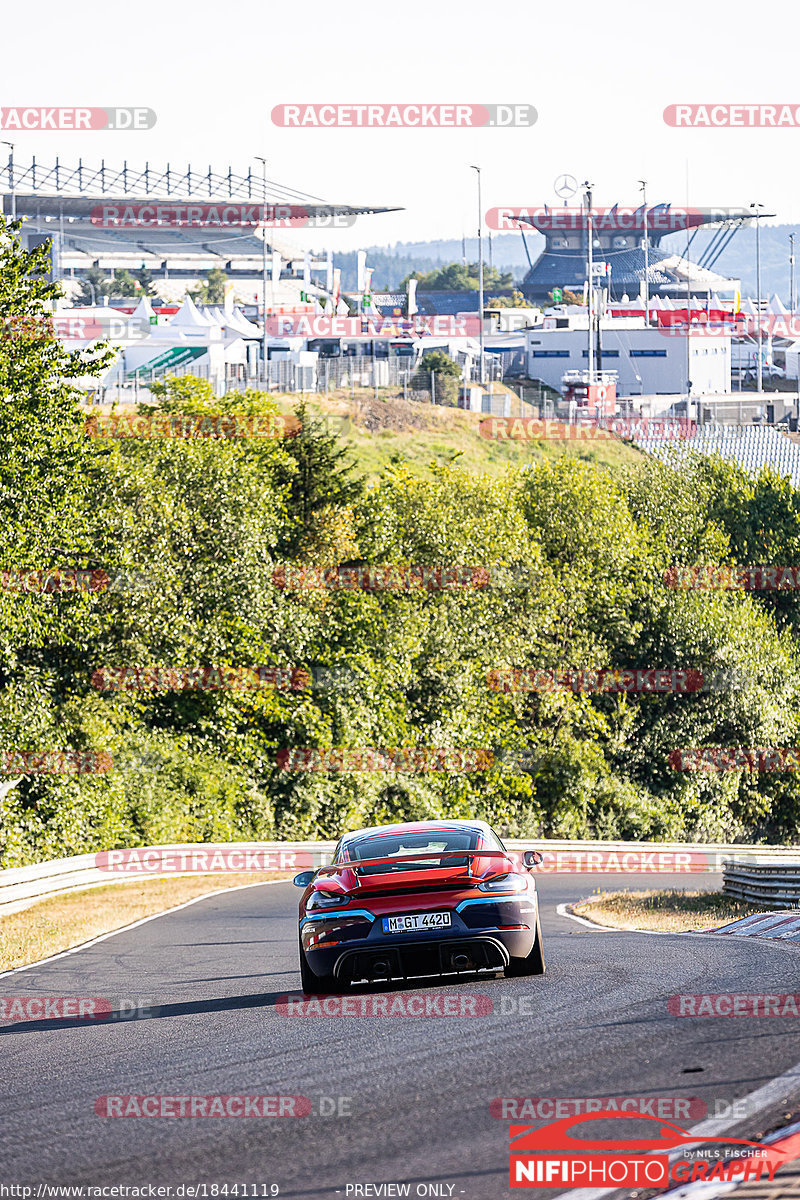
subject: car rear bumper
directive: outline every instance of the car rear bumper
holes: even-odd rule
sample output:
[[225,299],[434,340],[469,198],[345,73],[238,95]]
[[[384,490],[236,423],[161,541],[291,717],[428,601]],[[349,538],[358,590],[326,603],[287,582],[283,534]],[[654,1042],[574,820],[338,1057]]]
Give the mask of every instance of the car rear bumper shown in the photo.
[[383,934],[381,917],[360,909],[362,915],[374,917],[370,924],[363,920],[363,928],[352,928],[346,936],[341,930],[342,940],[315,948],[300,934],[309,968],[318,976],[334,976],[343,983],[348,983],[496,972],[505,968],[511,958],[526,958],[532,950],[536,936],[538,905],[535,898],[529,896],[516,902],[513,912],[505,909],[499,914],[505,922],[515,928],[480,925],[483,914],[479,901],[474,908],[469,901],[466,912],[463,905],[452,911],[452,925],[447,928],[409,934]]
[[370,982],[494,972],[504,969],[512,956],[525,954],[524,945],[532,945],[532,938],[521,931],[512,935],[508,933],[477,936],[452,937],[441,941],[430,940],[390,942],[373,947],[368,943],[345,951],[334,961],[332,973],[343,983]]

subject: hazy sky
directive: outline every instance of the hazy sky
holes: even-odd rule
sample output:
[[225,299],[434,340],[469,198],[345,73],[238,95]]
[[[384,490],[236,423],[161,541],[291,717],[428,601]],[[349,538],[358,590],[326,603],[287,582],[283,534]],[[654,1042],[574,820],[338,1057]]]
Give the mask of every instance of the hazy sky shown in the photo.
[[[597,204],[636,203],[638,179],[648,180],[648,200],[705,206],[764,204],[783,221],[800,221],[800,128],[670,128],[662,111],[672,103],[788,104],[800,111],[800,19],[797,4],[781,0],[764,8],[734,0],[722,6],[680,0],[656,7],[627,2],[604,5],[577,0],[552,6],[437,0],[425,5],[338,5],[330,0],[280,5],[161,4],[121,7],[96,0],[76,6],[43,0],[32,10],[43,40],[36,55],[28,15],[22,8],[17,29],[7,17],[1,105],[143,105],[157,111],[152,131],[11,133],[19,160],[98,161],[206,166],[245,172],[259,153],[269,158],[269,177],[329,200],[403,206],[405,212],[364,218],[352,229],[307,238],[309,244],[344,248],[476,233],[475,162],[483,168],[483,207],[556,203],[553,181],[563,171],[594,182]],[[534,127],[503,129],[287,129],[274,126],[270,112],[277,103],[532,103],[540,114]]]

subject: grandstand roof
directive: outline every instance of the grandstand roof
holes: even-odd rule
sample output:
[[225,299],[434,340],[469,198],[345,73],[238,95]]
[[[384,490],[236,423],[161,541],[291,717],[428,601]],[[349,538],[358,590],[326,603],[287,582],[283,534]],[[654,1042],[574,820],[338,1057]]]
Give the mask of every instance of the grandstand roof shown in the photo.
[[800,488],[800,447],[780,431],[770,426],[703,425],[692,436],[675,440],[659,436],[634,436],[634,440],[641,449],[667,461],[679,461],[682,455],[692,451],[707,455],[716,454],[741,466],[743,470],[752,476],[757,476],[765,468],[770,468],[780,476],[788,478],[794,488]]

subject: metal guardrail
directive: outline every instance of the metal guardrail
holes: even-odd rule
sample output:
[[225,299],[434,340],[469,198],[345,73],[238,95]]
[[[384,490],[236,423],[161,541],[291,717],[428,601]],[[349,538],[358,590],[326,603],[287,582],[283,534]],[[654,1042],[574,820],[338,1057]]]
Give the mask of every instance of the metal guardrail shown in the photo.
[[[85,854],[23,867],[0,870],[0,917],[20,911],[44,899],[67,893],[137,879],[191,874],[264,870],[294,870],[328,863],[336,843],[329,841],[274,842],[275,841],[200,844],[176,844]],[[787,877],[794,871],[800,901],[800,848],[737,846],[729,844],[705,844],[509,839],[505,846],[516,855],[529,848],[545,851],[545,861],[539,869],[544,876],[550,873],[608,873],[610,884],[617,874],[701,873],[716,872],[731,866],[731,855],[756,851],[767,872],[778,873],[785,863]],[[150,854],[157,864],[142,870],[111,869],[102,863],[110,855],[135,855],[142,859]],[[208,859],[216,850],[228,857],[225,867],[212,866],[205,870],[196,864],[187,870],[180,869],[182,855],[195,853]],[[238,854],[258,854],[260,866],[236,867]]]
[[800,855],[796,851],[793,859],[782,859],[766,858],[760,855],[726,860],[723,865],[723,890],[725,894],[738,899],[760,904],[766,911],[800,907]]

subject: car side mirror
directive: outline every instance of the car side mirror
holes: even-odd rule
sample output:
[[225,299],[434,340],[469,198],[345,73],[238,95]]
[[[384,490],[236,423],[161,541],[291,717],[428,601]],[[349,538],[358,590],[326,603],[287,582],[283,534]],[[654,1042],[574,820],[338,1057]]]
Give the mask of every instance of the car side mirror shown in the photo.
[[538,851],[529,850],[523,852],[523,862],[526,868],[530,868],[541,864],[543,860],[543,854]]
[[312,881],[316,873],[314,870],[306,870],[297,874],[292,881],[295,886],[301,888],[306,888]]

